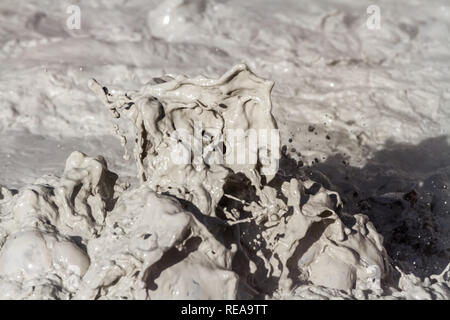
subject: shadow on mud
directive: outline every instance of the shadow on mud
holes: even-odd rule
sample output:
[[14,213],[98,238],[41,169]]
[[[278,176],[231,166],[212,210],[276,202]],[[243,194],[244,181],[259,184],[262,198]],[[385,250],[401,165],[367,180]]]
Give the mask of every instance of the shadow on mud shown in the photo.
[[391,258],[405,271],[423,278],[432,274],[441,273],[450,260],[450,144],[446,135],[427,139],[416,145],[401,144],[388,141],[383,149],[375,152],[363,168],[349,166],[348,160],[339,155],[332,156],[323,162],[303,167],[294,160],[286,158],[281,161],[280,169],[287,174],[295,172],[323,184],[325,187],[339,192],[345,205],[345,211],[352,213],[362,213],[367,215],[384,238],[384,244]]

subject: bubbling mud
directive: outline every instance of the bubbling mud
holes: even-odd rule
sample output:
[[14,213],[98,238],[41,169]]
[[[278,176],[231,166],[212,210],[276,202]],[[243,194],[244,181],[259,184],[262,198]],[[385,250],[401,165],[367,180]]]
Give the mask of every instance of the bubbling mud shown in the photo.
[[[279,155],[278,136],[273,137],[271,145],[258,138],[253,146],[250,135],[246,135],[235,144],[233,149],[243,153],[252,147],[255,151],[255,162],[221,161],[220,137],[225,133],[255,130],[265,133],[276,128],[276,124],[271,112],[270,91],[274,83],[260,79],[254,75],[243,65],[237,65],[219,79],[215,80],[199,77],[194,79],[178,76],[168,80],[158,79],[156,85],[148,84],[138,91],[112,96],[93,79],[88,85],[96,93],[117,119],[123,114],[130,119],[136,130],[134,155],[137,163],[141,180],[160,193],[166,192],[192,202],[205,214],[214,216],[217,204],[223,195],[223,185],[230,172],[246,174],[256,188],[261,185],[261,174],[276,174],[275,168]],[[177,151],[185,151],[188,162],[176,164]],[[193,154],[199,146],[201,149],[198,155]],[[210,154],[205,154],[210,146]],[[122,141],[127,140],[121,135]],[[214,158],[218,161],[209,161]]]
[[[280,155],[278,135],[265,134],[263,139],[252,140],[248,134],[237,145],[238,153],[254,150],[254,161],[213,161],[202,151],[199,158],[196,147],[220,156],[231,152],[223,150],[223,137],[233,130],[273,132],[277,127],[271,112],[270,91],[274,83],[258,78],[244,65],[237,65],[217,80],[202,77],[166,76],[144,86],[140,90],[113,94],[93,79],[88,85],[118,120],[123,116],[134,126],[134,155],[141,184],[133,187],[119,182],[102,157],[93,158],[79,152],[73,152],[68,159],[62,177],[46,176],[17,191],[0,187],[0,298],[25,299],[41,298],[64,299],[223,299],[284,298],[331,299],[402,298],[450,298],[448,287],[449,270],[421,281],[395,267],[383,247],[383,239],[365,214],[346,214],[339,194],[291,170],[277,171]],[[119,121],[114,127],[124,146],[128,140],[121,127],[127,125]],[[180,146],[189,161],[179,163],[173,156]],[[200,122],[203,126],[200,135],[195,133]],[[187,146],[186,134],[194,146]]]

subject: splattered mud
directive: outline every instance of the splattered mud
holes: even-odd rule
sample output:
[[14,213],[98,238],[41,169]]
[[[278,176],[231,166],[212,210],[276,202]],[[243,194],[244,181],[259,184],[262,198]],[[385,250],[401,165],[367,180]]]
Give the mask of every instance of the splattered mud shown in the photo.
[[[0,108],[0,185],[0,292],[4,298],[218,298],[405,298],[448,299],[450,168],[449,125],[449,50],[450,8],[445,1],[431,1],[426,6],[410,1],[380,1],[381,29],[371,30],[366,26],[368,2],[310,3],[299,1],[270,2],[266,1],[150,1],[80,2],[81,29],[69,30],[66,24],[68,2],[3,2],[0,6]],[[259,127],[280,128],[281,157],[277,174],[267,180],[259,166],[198,166],[189,174],[162,166],[169,123],[182,126],[199,116],[195,108],[206,108],[200,116],[204,122],[216,121],[209,114],[221,114],[223,122],[213,122],[216,128],[229,128],[232,116]],[[254,114],[241,113],[237,99],[224,104],[232,110],[223,116],[223,97],[210,93],[197,81],[197,101],[189,101],[192,89],[177,92],[175,102],[166,85],[182,79],[175,75],[186,74],[185,81],[202,74],[217,86],[230,69],[244,76],[247,69],[231,69],[243,61],[260,78],[276,82],[268,101],[269,89],[242,80],[234,83],[235,89],[252,91]],[[123,159],[123,149],[112,130],[110,113],[100,105],[127,92],[134,106],[117,110],[132,121],[121,121],[119,127],[129,138],[129,160]],[[168,111],[174,103],[187,109],[181,115],[166,111],[164,126],[159,113],[146,112],[155,109],[153,98]],[[89,78],[110,89],[106,99]]]

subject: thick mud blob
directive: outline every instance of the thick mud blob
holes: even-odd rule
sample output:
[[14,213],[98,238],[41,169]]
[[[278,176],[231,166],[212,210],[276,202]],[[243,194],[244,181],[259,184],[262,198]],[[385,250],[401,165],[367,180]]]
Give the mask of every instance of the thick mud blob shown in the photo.
[[[103,157],[92,158],[79,152],[73,152],[68,159],[62,177],[46,176],[19,191],[0,188],[0,298],[103,299],[201,299],[306,298],[403,298],[450,299],[448,285],[449,267],[443,273],[422,280],[404,273],[391,260],[383,247],[383,239],[365,214],[346,214],[339,194],[301,175],[280,156],[279,137],[275,134],[277,126],[271,112],[270,92],[273,84],[256,76],[243,65],[237,65],[217,80],[202,77],[164,76],[136,91],[113,94],[93,79],[88,85],[118,120],[123,116],[133,125],[135,133],[134,155],[141,184],[133,187],[119,183],[117,175],[109,171]],[[234,149],[222,140],[235,132],[245,132]],[[124,146],[127,141],[125,130],[127,124],[120,121],[114,127]],[[249,132],[264,133],[255,140]],[[235,160],[242,153],[249,156],[242,161]],[[224,162],[222,157],[231,155],[233,159]],[[283,167],[277,171],[279,160]]]

